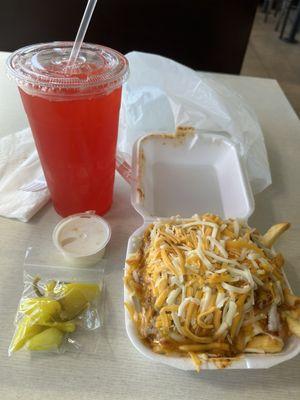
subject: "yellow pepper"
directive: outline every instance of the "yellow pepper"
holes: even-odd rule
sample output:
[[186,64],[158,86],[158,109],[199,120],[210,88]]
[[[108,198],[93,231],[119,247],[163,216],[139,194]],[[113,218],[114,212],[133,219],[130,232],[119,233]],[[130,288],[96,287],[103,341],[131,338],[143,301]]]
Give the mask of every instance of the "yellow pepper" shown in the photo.
[[64,332],[70,333],[75,331],[76,327],[75,323],[74,323],[71,321],[67,321],[65,322],[45,322],[44,321],[43,326],[52,327],[54,327]]
[[45,328],[42,326],[32,324],[32,321],[30,317],[25,315],[20,322],[19,322],[10,346],[10,351],[14,352],[22,348],[27,341],[34,336],[42,332]]
[[56,291],[56,295],[58,295],[58,300],[62,307],[61,318],[66,320],[72,319],[85,310],[89,305],[89,303],[93,301],[99,296],[100,292],[99,286],[97,284],[75,283],[68,283],[63,285]]
[[14,352],[20,349],[25,345],[30,350],[49,350],[59,348],[62,342],[65,333],[70,333],[76,331],[76,324],[71,320],[86,309],[100,294],[100,289],[97,284],[79,283],[66,283],[58,285],[56,281],[50,281],[46,284],[44,295],[40,293],[38,297],[34,298],[27,298],[20,303],[19,310],[24,315],[22,319],[18,324],[10,347],[10,351]]
[[23,313],[31,317],[33,323],[38,324],[52,320],[59,316],[61,310],[61,306],[59,302],[55,300],[49,298],[41,297],[35,298],[29,298],[24,300],[20,305],[19,310]]
[[63,339],[64,333],[58,329],[54,327],[51,327],[34,336],[30,339],[27,342],[26,346],[29,350],[36,351],[42,351],[53,350],[57,349],[61,346]]

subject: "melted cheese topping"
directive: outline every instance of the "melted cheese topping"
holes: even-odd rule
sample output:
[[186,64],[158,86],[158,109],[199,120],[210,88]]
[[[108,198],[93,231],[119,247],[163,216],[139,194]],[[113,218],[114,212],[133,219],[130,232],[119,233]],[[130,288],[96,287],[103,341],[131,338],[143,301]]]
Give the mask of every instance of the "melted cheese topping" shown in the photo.
[[231,219],[224,221],[214,215],[206,214],[202,216],[196,215],[189,219],[172,219],[166,222],[159,221],[150,225],[144,234],[141,249],[127,260],[125,284],[139,306],[139,310],[131,311],[139,334],[148,345],[156,352],[168,354],[173,352],[189,355],[197,362],[196,354],[205,353],[210,357],[233,357],[243,352],[251,339],[255,336],[263,333],[283,335],[280,309],[286,307],[284,292],[288,291],[281,269],[282,265],[276,261],[276,253],[264,247],[259,234],[248,226],[245,221]]

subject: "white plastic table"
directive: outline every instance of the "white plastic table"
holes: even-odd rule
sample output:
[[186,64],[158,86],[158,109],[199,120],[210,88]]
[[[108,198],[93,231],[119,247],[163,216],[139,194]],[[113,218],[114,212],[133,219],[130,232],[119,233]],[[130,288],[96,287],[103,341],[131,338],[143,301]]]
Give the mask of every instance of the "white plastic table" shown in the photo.
[[[114,206],[106,216],[112,227],[112,239],[107,252],[105,307],[105,327],[99,337],[99,345],[95,354],[88,354],[32,357],[22,352],[8,359],[7,350],[13,331],[13,321],[22,287],[23,262],[25,249],[30,245],[47,246],[51,238],[51,231],[59,218],[50,203],[28,223],[0,218],[0,399],[6,400],[15,399],[45,400],[50,399],[68,400],[117,399],[150,399],[213,399],[231,400],[250,399],[300,399],[300,357],[268,370],[223,370],[198,373],[181,371],[148,361],[133,348],[126,335],[124,324],[123,295],[123,284],[122,280],[124,260],[128,236],[141,224],[141,219],[130,205],[129,185],[117,176],[115,188]],[[214,74],[215,79],[220,80],[241,94],[256,112],[264,132],[274,184],[255,198],[256,208],[250,223],[262,230],[279,221],[290,221],[293,227],[282,239],[278,247],[286,256],[288,277],[295,291],[300,295],[300,155],[300,122],[275,80]],[[27,122],[15,86],[5,77],[4,64],[7,53],[0,53],[0,135],[6,135],[26,126]]]

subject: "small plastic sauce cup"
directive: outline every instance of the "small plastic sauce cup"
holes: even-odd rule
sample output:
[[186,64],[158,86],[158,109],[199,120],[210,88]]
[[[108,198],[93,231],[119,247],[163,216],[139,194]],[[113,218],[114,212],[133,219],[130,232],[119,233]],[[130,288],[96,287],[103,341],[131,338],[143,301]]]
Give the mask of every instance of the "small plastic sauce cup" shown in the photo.
[[96,264],[104,256],[105,248],[109,241],[111,236],[111,230],[109,224],[102,218],[97,215],[90,213],[78,213],[63,219],[57,224],[53,232],[53,241],[56,247],[63,255],[69,265],[76,266],[88,266]]

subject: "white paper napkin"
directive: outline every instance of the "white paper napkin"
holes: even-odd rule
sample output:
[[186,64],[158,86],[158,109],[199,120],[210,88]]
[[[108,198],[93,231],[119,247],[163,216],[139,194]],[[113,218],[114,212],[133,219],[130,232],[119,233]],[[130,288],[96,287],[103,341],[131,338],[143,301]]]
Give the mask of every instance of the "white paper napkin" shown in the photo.
[[26,222],[49,201],[50,197],[49,191],[44,180],[44,176],[32,135],[30,129],[27,128],[19,132],[3,137],[0,141],[0,215],[5,217],[18,219],[24,222]]

